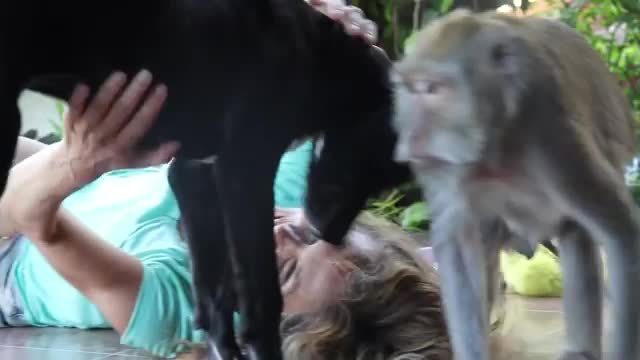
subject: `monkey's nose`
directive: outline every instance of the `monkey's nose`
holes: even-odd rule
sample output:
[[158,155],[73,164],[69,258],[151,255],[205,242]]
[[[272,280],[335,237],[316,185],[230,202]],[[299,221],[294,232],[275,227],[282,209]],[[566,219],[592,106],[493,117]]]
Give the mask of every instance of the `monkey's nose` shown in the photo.
[[408,142],[404,141],[398,141],[398,142],[394,150],[393,156],[393,160],[396,162],[401,163],[405,163],[409,162],[411,157],[410,154]]

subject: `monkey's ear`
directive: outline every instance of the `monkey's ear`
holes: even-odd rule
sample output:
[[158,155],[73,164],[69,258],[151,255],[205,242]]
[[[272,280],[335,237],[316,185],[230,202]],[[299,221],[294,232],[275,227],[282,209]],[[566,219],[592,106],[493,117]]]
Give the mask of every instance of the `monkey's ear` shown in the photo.
[[490,61],[496,70],[506,75],[516,75],[519,71],[519,53],[521,53],[521,45],[517,39],[509,39],[504,41],[501,41],[493,45],[490,51]]
[[490,49],[490,61],[496,73],[502,80],[503,97],[507,118],[510,118],[516,114],[525,84],[527,83],[526,77],[528,73],[527,66],[527,61],[526,44],[522,39],[511,37],[506,39],[502,39],[494,44]]

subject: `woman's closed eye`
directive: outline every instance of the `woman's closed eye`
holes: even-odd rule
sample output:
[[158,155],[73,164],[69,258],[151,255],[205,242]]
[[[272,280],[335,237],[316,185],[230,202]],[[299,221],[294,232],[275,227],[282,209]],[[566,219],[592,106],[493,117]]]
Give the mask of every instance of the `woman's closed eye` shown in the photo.
[[298,263],[297,258],[293,257],[283,263],[285,264],[282,267],[279,275],[281,287],[282,286],[288,285],[293,279],[298,267]]
[[297,259],[295,257],[289,261],[290,263],[286,264],[283,268],[281,273],[279,274],[281,282],[280,281],[281,290],[283,294],[289,294],[294,292],[299,287],[300,283],[299,276],[300,278],[300,267]]

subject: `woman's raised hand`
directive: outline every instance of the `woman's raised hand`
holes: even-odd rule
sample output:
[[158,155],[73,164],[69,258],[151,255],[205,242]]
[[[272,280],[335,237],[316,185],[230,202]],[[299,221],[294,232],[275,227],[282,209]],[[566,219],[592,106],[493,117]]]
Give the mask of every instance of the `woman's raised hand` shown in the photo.
[[372,45],[377,42],[377,27],[374,22],[364,17],[364,13],[360,8],[353,6],[345,6],[343,0],[308,0],[309,4],[319,11],[342,24],[345,28],[346,32],[354,36],[360,37]]
[[65,119],[62,162],[66,162],[76,186],[81,186],[93,180],[108,171],[116,169],[158,165],[169,161],[178,148],[177,143],[168,142],[150,151],[142,153],[134,150],[136,145],[152,126],[158,115],[167,97],[167,87],[159,84],[150,90],[152,83],[152,74],[144,70],[138,73],[128,85],[126,75],[120,72],[113,73],[103,84],[89,103],[89,88],[83,85],[77,86],[69,102],[69,112]]
[[166,143],[151,151],[142,153],[135,151],[135,146],[151,127],[162,107],[167,96],[167,89],[164,85],[157,86],[148,93],[152,83],[151,73],[142,70],[125,88],[127,81],[125,74],[116,72],[105,81],[95,96],[89,102],[89,88],[83,85],[76,86],[69,102],[69,111],[64,122],[65,133],[62,141],[46,148],[17,164],[11,171],[5,192],[0,199],[0,235],[10,235],[22,233],[33,239],[48,239],[54,227],[61,202],[74,191],[92,181],[104,173],[115,169],[157,165],[168,161],[178,149],[177,143]]

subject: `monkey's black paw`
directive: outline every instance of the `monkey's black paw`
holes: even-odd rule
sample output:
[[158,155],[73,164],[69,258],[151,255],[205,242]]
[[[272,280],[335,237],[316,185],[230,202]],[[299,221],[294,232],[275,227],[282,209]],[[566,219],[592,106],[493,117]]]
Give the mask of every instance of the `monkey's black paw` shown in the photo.
[[243,360],[247,359],[246,354],[240,351],[239,347],[235,346],[232,344],[218,343],[217,345],[213,340],[209,339],[207,342],[206,356],[200,358],[203,360]]
[[594,356],[588,353],[584,352],[566,352],[557,360],[599,360]]

